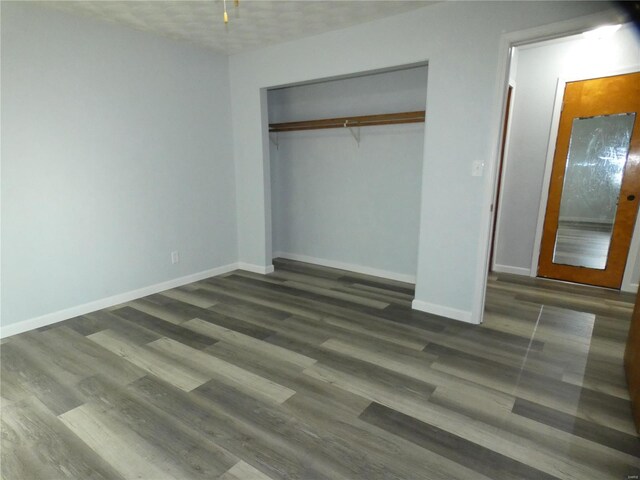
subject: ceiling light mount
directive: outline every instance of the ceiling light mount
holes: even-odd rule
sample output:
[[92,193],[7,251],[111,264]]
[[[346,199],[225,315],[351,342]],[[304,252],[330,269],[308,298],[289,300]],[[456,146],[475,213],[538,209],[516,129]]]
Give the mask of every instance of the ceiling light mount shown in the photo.
[[[227,2],[227,0],[223,0],[223,20],[225,25],[228,24],[229,19],[226,2]],[[238,7],[239,5],[239,0],[234,0],[234,7]]]

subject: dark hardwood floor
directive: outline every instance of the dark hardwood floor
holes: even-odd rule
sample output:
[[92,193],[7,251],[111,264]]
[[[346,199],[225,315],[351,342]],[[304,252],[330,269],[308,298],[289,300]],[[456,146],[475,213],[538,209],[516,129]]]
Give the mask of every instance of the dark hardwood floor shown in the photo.
[[277,260],[275,273],[265,276],[237,271],[5,339],[0,348],[2,412],[1,478],[5,479],[221,479],[225,480],[296,479],[500,479],[531,479],[622,480],[640,474],[640,445],[632,420],[622,361],[633,296],[600,289],[504,275],[490,278],[484,325],[473,326],[410,310],[413,293],[411,285],[287,260]]

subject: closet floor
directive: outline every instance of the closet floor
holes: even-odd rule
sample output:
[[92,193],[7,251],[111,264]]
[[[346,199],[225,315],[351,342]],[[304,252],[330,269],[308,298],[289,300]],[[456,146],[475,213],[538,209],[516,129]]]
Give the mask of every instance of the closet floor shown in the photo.
[[1,475],[3,479],[222,479],[226,480],[293,479],[617,479],[640,473],[640,444],[633,425],[622,363],[633,298],[606,290],[504,275],[490,278],[484,325],[474,326],[410,310],[413,290],[411,285],[287,260],[275,260],[276,272],[265,277],[240,270],[8,338],[0,346],[2,421]]

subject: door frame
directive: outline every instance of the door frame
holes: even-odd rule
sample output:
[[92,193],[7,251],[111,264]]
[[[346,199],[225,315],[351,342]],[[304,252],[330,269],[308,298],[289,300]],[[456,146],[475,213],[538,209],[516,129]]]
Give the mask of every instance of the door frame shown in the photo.
[[[489,272],[495,271],[496,261],[495,254],[495,250],[500,233],[502,206],[502,201],[504,193],[504,188],[507,169],[507,159],[509,152],[510,132],[513,115],[514,101],[516,89],[516,85],[515,80],[509,79],[507,87],[507,93],[504,118],[503,119],[502,144],[496,172],[496,177],[495,198],[493,202],[493,215],[492,234],[490,247],[489,264]],[[510,55],[512,55],[513,46],[510,49]]]
[[[606,70],[596,73],[558,77],[551,122],[540,201],[531,265],[530,276],[537,278],[537,274],[543,230],[554,158],[565,87],[567,83],[584,80],[640,72],[640,63],[622,68]],[[635,224],[620,291],[635,292],[638,288],[638,284],[632,284],[631,279],[640,247],[640,221],[637,220]]]
[[489,269],[489,254],[492,238],[494,216],[490,205],[495,202],[497,185],[497,170],[499,162],[501,128],[504,122],[505,98],[509,82],[509,71],[511,67],[510,48],[579,34],[604,24],[620,22],[619,12],[614,7],[596,13],[530,28],[501,34],[498,46],[496,72],[497,79],[492,110],[492,146],[486,162],[482,186],[482,201],[483,209],[480,220],[481,223],[477,251],[478,260],[474,278],[475,289],[471,306],[471,323],[479,324],[483,322]]

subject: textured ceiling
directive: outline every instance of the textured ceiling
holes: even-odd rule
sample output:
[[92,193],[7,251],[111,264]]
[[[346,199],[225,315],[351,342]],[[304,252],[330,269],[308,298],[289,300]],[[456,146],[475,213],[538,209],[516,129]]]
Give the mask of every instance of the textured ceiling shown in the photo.
[[128,25],[134,28],[188,41],[211,48],[221,53],[230,54],[326,32],[423,7],[436,2],[412,0],[406,1],[361,0],[357,1],[339,0],[299,0],[295,1],[243,0],[235,8],[233,0],[228,0],[229,23],[225,26],[223,19],[223,0],[178,1],[148,0],[110,1],[81,1],[54,1],[42,2],[46,6],[74,13],[84,14],[101,19]]

